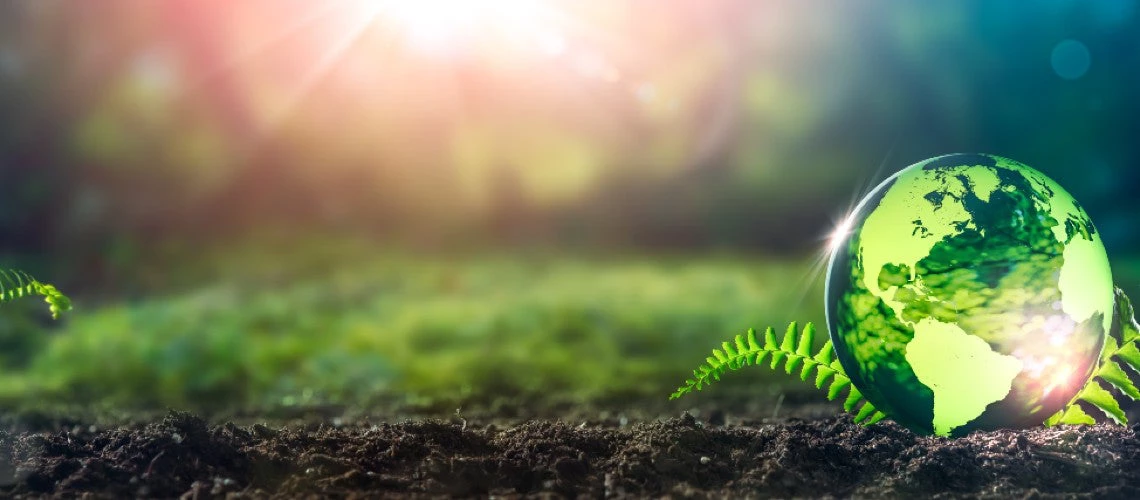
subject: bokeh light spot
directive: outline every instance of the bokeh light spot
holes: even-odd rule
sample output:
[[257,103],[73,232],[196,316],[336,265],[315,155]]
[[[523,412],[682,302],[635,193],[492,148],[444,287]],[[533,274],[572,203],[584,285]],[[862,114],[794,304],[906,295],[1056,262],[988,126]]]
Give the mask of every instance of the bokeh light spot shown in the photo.
[[1085,75],[1091,66],[1091,56],[1087,47],[1081,42],[1072,39],[1060,41],[1054,48],[1051,57],[1051,64],[1056,74],[1062,78],[1069,80],[1075,80]]
[[649,103],[657,99],[657,90],[654,84],[646,82],[638,85],[634,88],[634,93],[637,99],[643,103]]

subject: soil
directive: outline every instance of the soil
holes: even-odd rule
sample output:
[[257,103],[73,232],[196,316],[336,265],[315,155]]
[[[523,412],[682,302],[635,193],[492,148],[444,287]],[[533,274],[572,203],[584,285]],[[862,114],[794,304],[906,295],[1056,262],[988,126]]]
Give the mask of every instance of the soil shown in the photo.
[[319,412],[267,425],[244,418],[213,424],[191,413],[173,412],[145,421],[105,427],[72,420],[8,415],[0,435],[0,495],[7,497],[258,497],[617,497],[977,497],[1057,497],[1140,498],[1140,426],[1099,425],[981,432],[957,439],[918,436],[890,422],[864,427],[830,407],[791,406],[781,418],[758,418],[714,408],[658,418],[589,410],[570,411],[571,418],[498,417],[492,414],[384,421],[369,416],[330,417]]

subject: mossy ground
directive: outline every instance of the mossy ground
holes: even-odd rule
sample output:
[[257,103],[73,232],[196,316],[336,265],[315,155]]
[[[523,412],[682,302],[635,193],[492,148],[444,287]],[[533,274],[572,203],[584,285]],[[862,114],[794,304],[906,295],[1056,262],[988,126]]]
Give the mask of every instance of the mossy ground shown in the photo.
[[[811,271],[812,259],[710,254],[645,256],[628,254],[574,255],[549,251],[448,253],[381,250],[372,242],[331,239],[319,245],[265,242],[188,256],[176,254],[157,264],[140,263],[139,281],[135,298],[108,298],[92,293],[76,295],[76,310],[61,322],[35,321],[36,303],[19,302],[7,306],[0,320],[0,403],[9,408],[60,404],[144,410],[175,408],[205,411],[321,405],[440,407],[486,405],[500,399],[560,402],[654,401],[666,397],[717,344],[750,327],[783,326],[792,321],[822,323],[821,282]],[[781,392],[791,378],[758,368],[728,377],[716,391],[765,394]],[[1114,264],[1118,283],[1133,294],[1140,292],[1140,259],[1124,260]],[[149,268],[169,270],[160,275]]]
[[[748,328],[822,320],[819,282],[812,283],[808,259],[721,255],[679,255],[648,258],[630,255],[571,256],[546,252],[431,254],[379,250],[366,244],[340,242],[339,246],[255,248],[180,262],[160,284],[130,300],[107,300],[97,295],[77,295],[75,312],[45,333],[21,311],[11,311],[11,340],[21,352],[0,358],[0,401],[13,406],[30,401],[145,409],[170,407],[208,411],[233,408],[328,404],[364,405],[401,400],[408,404],[478,404],[501,398],[597,401],[665,398],[715,344]],[[726,390],[783,381],[784,377],[758,370],[726,381]]]

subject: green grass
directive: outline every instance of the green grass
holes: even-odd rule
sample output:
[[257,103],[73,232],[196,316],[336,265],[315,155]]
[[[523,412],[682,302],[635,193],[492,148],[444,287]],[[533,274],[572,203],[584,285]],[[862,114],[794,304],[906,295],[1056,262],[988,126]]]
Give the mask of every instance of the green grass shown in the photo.
[[[689,373],[690,368],[723,340],[753,327],[812,321],[823,326],[822,282],[808,280],[810,259],[775,259],[741,255],[637,256],[558,256],[538,253],[433,255],[378,250],[376,243],[329,239],[318,245],[261,244],[169,257],[166,265],[140,265],[140,274],[152,280],[143,299],[102,302],[76,297],[76,309],[47,334],[31,315],[33,305],[16,302],[0,312],[0,405],[97,404],[128,408],[228,408],[387,401],[488,402],[503,396],[521,400],[632,401],[665,399]],[[770,395],[773,385],[795,384],[791,378],[764,370],[747,370],[728,378],[713,392]],[[1116,280],[1132,294],[1140,293],[1140,258],[1115,263]]]
[[[81,303],[64,328],[34,346],[25,364],[0,373],[0,398],[14,404],[22,401],[111,404],[129,407],[222,407],[336,402],[357,403],[389,398],[488,401],[500,396],[592,400],[620,398],[666,398],[691,365],[728,334],[761,325],[823,320],[819,284],[801,300],[807,261],[782,261],[726,257],[592,258],[490,255],[459,258],[360,253],[342,264],[289,267],[287,255],[276,269],[249,267],[246,274],[225,271],[233,280],[172,295],[87,309]],[[737,387],[782,377],[758,371],[737,379]]]

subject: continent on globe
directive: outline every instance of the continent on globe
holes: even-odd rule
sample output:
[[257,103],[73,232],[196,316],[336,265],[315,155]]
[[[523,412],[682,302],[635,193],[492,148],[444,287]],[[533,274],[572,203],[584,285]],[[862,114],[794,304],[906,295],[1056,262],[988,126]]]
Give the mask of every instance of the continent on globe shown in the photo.
[[936,434],[947,435],[955,428],[971,421],[983,412],[988,405],[1006,397],[1010,391],[1014,377],[1023,369],[1023,363],[1015,357],[996,353],[980,338],[969,335],[957,326],[926,318],[914,325],[914,338],[907,344],[905,357],[919,380],[934,392],[933,425]]
[[835,243],[828,274],[826,298],[829,330],[839,361],[854,384],[870,402],[894,420],[918,432],[957,436],[974,430],[1037,425],[1070,401],[1093,372],[1113,318],[1113,286],[1107,258],[1100,236],[1084,209],[1053,180],[1021,163],[992,155],[956,154],[931,159],[909,166],[885,181],[862,200],[845,225],[851,229]]

